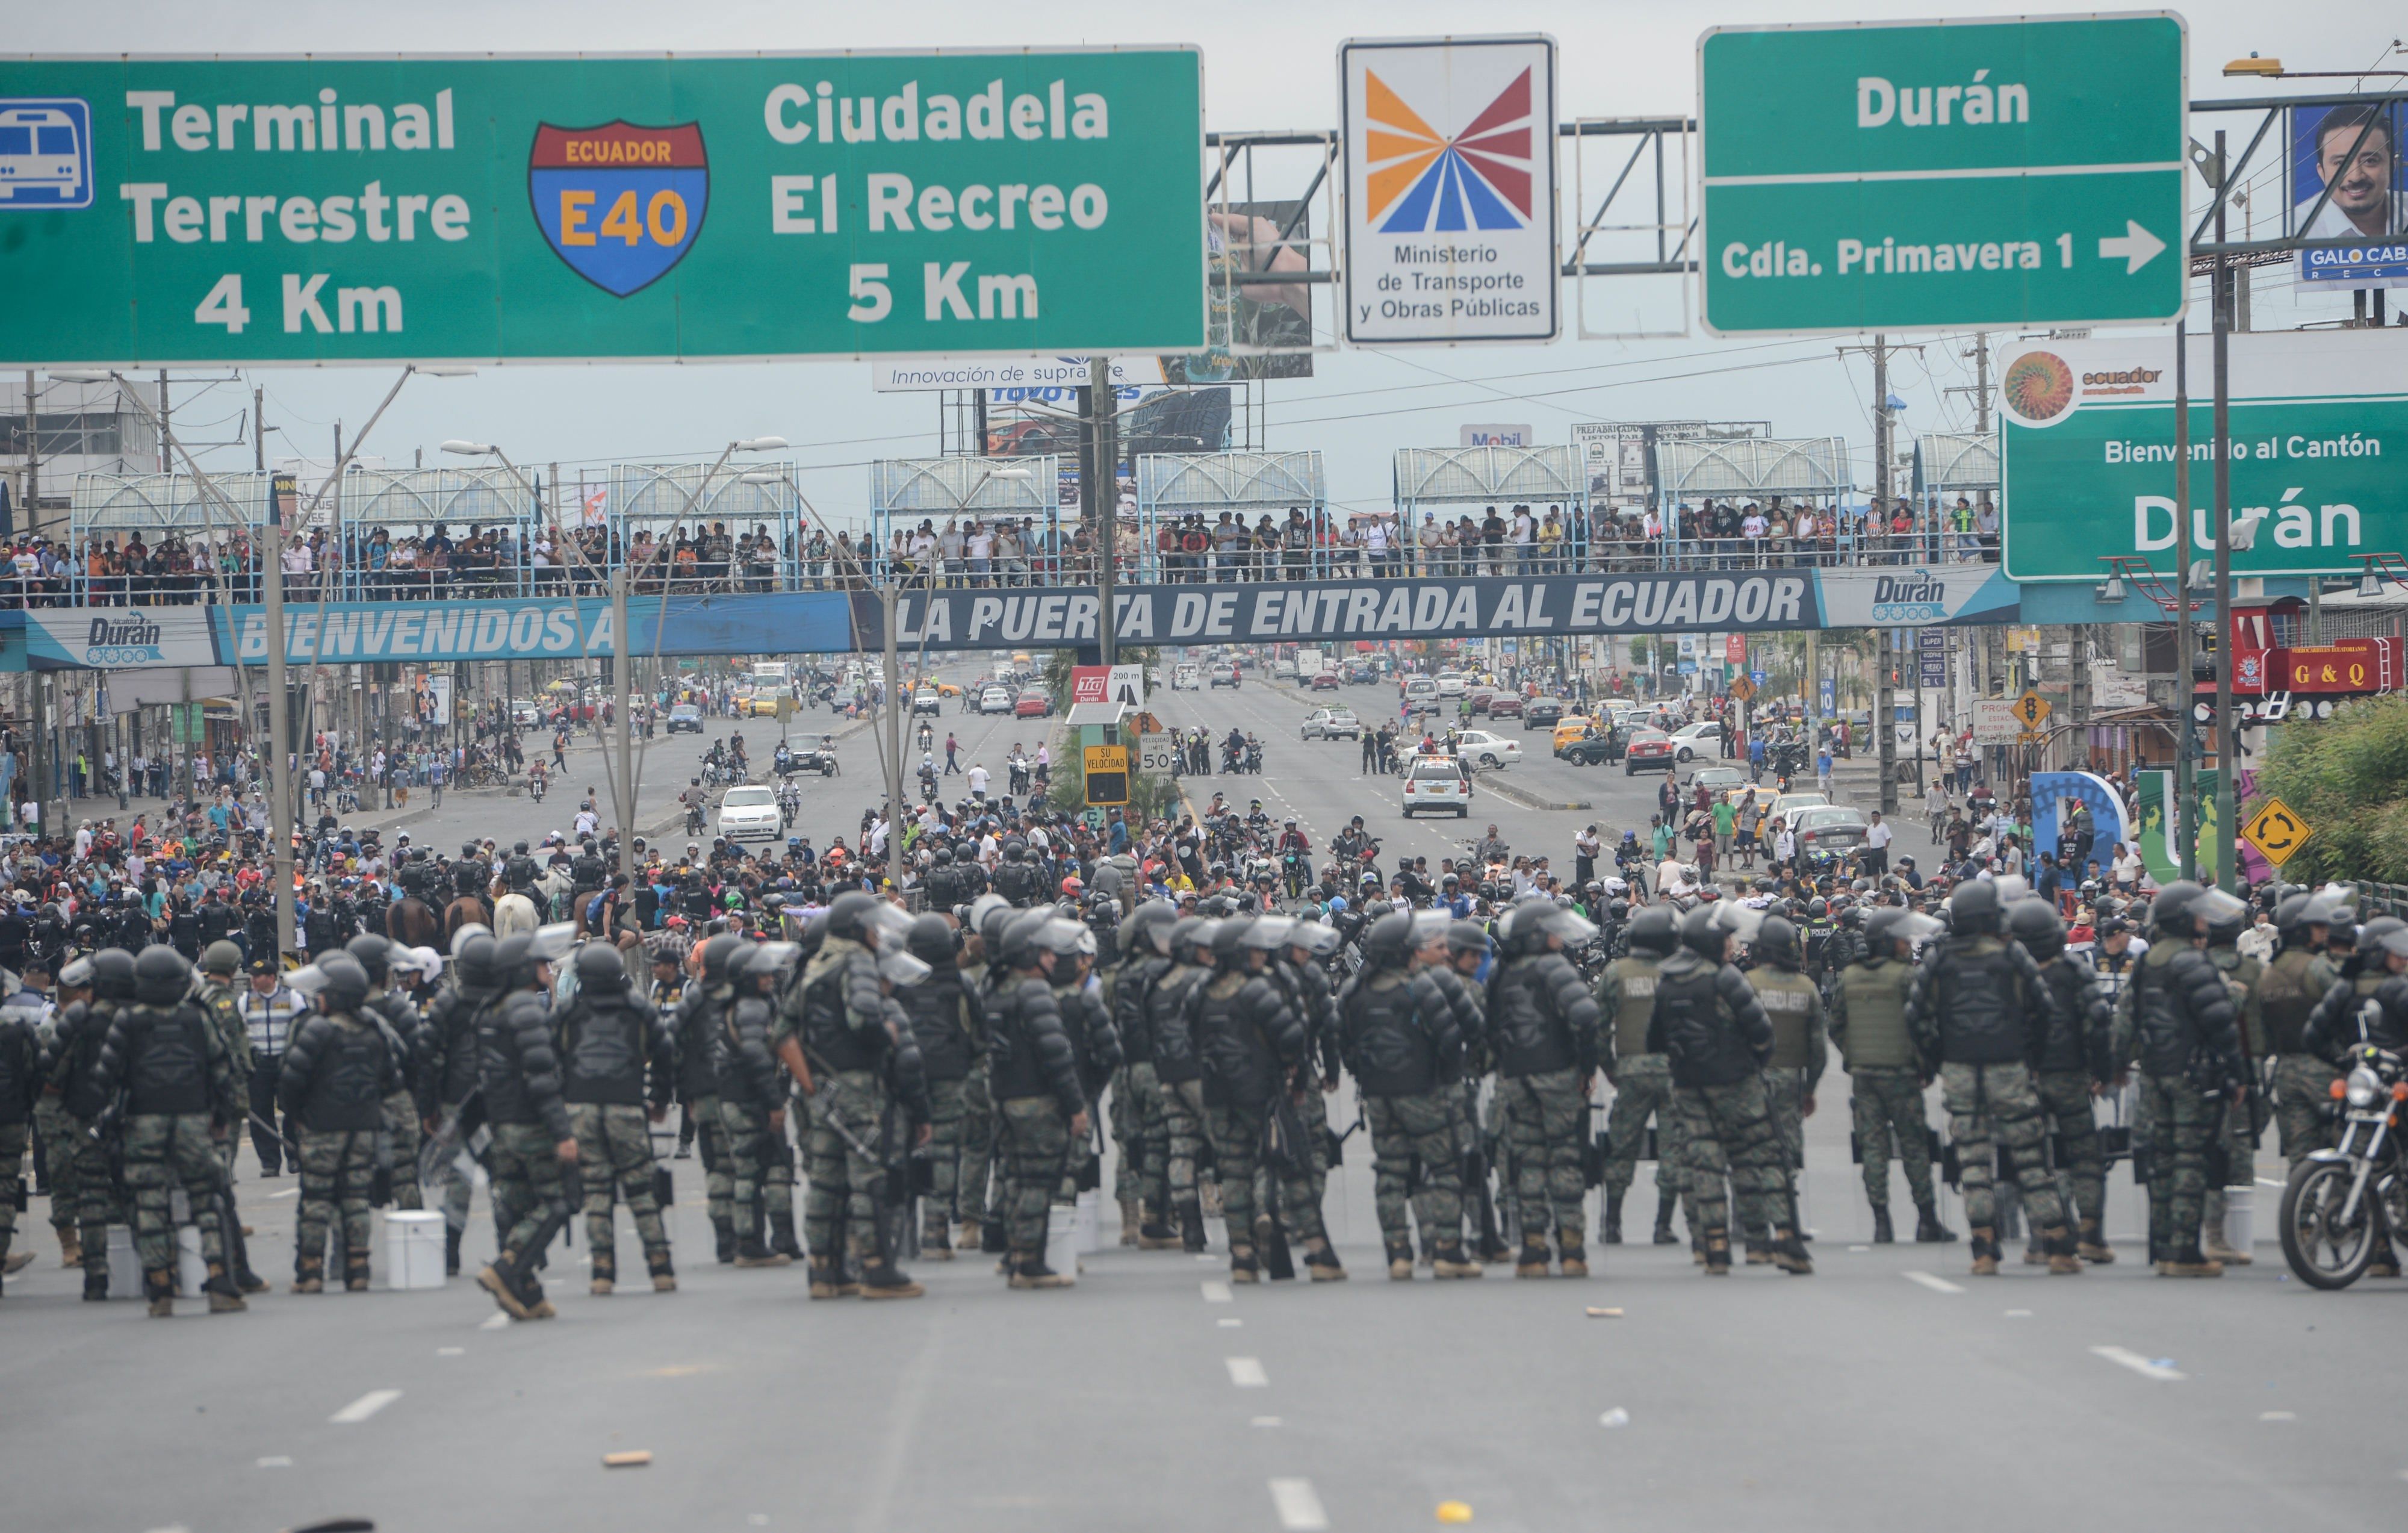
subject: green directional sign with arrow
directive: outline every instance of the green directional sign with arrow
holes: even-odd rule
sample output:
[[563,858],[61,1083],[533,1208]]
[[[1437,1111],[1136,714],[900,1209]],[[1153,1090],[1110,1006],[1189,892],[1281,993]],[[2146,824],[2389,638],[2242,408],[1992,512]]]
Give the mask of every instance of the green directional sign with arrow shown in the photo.
[[2179,317],[2185,302],[2184,154],[2186,143],[2186,29],[2177,15],[2148,13],[1942,22],[1826,24],[1709,30],[1699,40],[1702,214],[1698,241],[1706,328],[1726,335],[2158,321]]

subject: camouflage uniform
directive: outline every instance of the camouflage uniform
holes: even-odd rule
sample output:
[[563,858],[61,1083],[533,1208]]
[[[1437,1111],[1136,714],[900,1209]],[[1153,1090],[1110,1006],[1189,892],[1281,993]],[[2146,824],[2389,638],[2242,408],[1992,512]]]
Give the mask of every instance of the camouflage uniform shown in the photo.
[[1602,1173],[1610,1210],[1609,1229],[1618,1230],[1619,1204],[1634,1182],[1651,1116],[1656,1122],[1658,1139],[1655,1182],[1657,1197],[1656,1228],[1669,1234],[1672,1203],[1678,1196],[1691,1229],[1698,1227],[1695,1199],[1685,1193],[1679,1170],[1684,1154],[1678,1135],[1680,1117],[1673,1108],[1670,1060],[1645,1050],[1645,1036],[1651,1017],[1659,959],[1641,953],[1614,958],[1600,977],[1595,996],[1600,1011],[1599,1034],[1605,1044],[1602,1069],[1615,1089],[1607,1123],[1609,1148]]
[[1584,1270],[1585,1192],[1584,1140],[1588,1132],[1588,1084],[1598,1064],[1598,1006],[1564,953],[1531,947],[1518,927],[1511,945],[1521,950],[1496,967],[1490,981],[1486,1016],[1491,1052],[1498,1064],[1498,1098],[1513,1155],[1521,1244],[1516,1274],[1544,1275],[1546,1228],[1552,1224],[1559,1256],[1576,1274]]
[[1885,1212],[1889,1206],[1889,1151],[1894,1138],[1913,1198],[1919,1211],[1936,1209],[1922,1075],[1905,1028],[1904,1009],[1914,970],[1911,964],[1885,957],[1849,964],[1836,972],[1829,993],[1829,1034],[1846,1064],[1852,1090],[1851,1110],[1863,1182],[1871,1208]]
[[2334,1128],[2325,1110],[2334,1069],[2325,1061],[2306,1050],[2302,1039],[2303,1026],[2328,985],[2315,982],[2316,956],[2302,947],[2289,947],[2275,955],[2257,985],[2257,1001],[2262,1021],[2264,1047],[2273,1055],[2273,1109],[2283,1155],[2294,1168],[2310,1152],[2331,1145]]
[[[2202,1213],[2205,1243],[2221,1261],[2249,1263],[2251,1253],[2232,1250],[2224,1240],[2226,1186],[2254,1186],[2256,1152],[2251,1134],[2253,1107],[2247,1102],[2237,1103],[2226,1098],[2211,1140]],[[2256,1063],[2271,1052],[2258,992],[2266,966],[2229,945],[2214,945],[2206,950],[2211,960],[2223,974],[2238,1012],[2242,1061],[2254,1089],[2257,1080]]]
[[1170,1212],[1178,1218],[1189,1252],[1202,1252],[1206,1242],[1198,1183],[1198,1164],[1206,1151],[1201,1066],[1184,1013],[1187,995],[1210,978],[1211,972],[1182,955],[1154,985],[1147,997],[1147,1017],[1160,1094],[1164,1158],[1164,1184]]
[[[1676,1087],[1673,1095],[1684,1157],[1684,1182],[1694,1201],[1701,1227],[1709,1232],[1734,1227],[1749,1230],[1786,1225],[1788,1179],[1782,1166],[1784,1150],[1771,1118],[1761,1074],[1727,1084]],[[1727,1200],[1726,1180],[1732,1190]]]
[[148,1295],[155,1304],[171,1298],[177,1255],[170,1194],[180,1187],[198,1228],[213,1285],[224,1275],[225,1252],[217,1204],[223,1173],[213,1137],[231,1133],[238,1106],[232,1091],[232,1071],[223,1043],[205,1014],[188,1003],[170,1007],[146,1003],[121,1007],[110,1021],[101,1050],[98,1073],[101,1100],[108,1101],[122,1083],[127,1093],[127,1113],[121,1126],[125,1184],[133,1203],[133,1233]]
[[[232,1078],[239,1101],[247,1105],[251,1099],[251,1080],[253,1070],[249,1030],[241,1015],[235,986],[218,976],[205,974],[194,997],[225,1042]],[[244,1135],[238,1126],[223,1142],[219,1151],[225,1168],[230,1175]]]
[[338,1208],[347,1280],[359,1288],[367,1285],[372,1233],[373,1183],[392,1150],[383,1126],[384,1100],[402,1073],[393,1037],[374,1015],[329,1012],[306,1018],[295,1029],[279,1080],[280,1106],[285,1120],[298,1125],[297,1166],[301,1180],[295,1246],[296,1282],[307,1283],[322,1276],[328,1223]]
[[2111,1058],[2119,1065],[2137,1056],[2142,1067],[2135,1134],[2145,1133],[2150,1157],[2150,1253],[2162,1272],[2198,1263],[2210,1148],[2222,1119],[2220,1097],[2226,1075],[2240,1068],[2239,1038],[2231,995],[2212,960],[2181,937],[2169,935],[2149,948],[2119,997]]
[[1427,972],[1408,972],[1393,963],[1350,979],[1337,998],[1335,1031],[1348,1068],[1354,1072],[1374,1154],[1376,1212],[1394,1278],[1410,1279],[1413,1265],[1409,1207],[1446,1275],[1477,1275],[1461,1271],[1462,1165],[1455,1136],[1455,1079],[1461,1070],[1462,1039],[1457,1015]]
[[[813,954],[781,1010],[779,1028],[796,1032],[814,1071],[805,1150],[809,1182],[802,1216],[815,1298],[849,1290],[854,1266],[879,1288],[875,1274],[891,1271],[898,1253],[883,1249],[880,1214],[889,1199],[909,1199],[909,1187],[888,1187],[884,1154],[900,1115],[924,1123],[932,1117],[915,1035],[903,1009],[884,994],[875,953],[853,938],[830,934]],[[918,1293],[898,1276],[883,1291]]]
[[[1820,987],[1804,973],[1770,963],[1752,971],[1751,983],[1773,1027],[1774,1052],[1764,1071],[1767,1104],[1784,1166],[1784,1213],[1794,1213],[1795,1179],[1803,1172],[1802,1123],[1805,1100],[1812,1097],[1828,1064],[1827,1020]],[[1773,1225],[1745,1226],[1749,1239],[1770,1241]],[[1846,933],[1836,928],[1827,949],[1839,947]]]

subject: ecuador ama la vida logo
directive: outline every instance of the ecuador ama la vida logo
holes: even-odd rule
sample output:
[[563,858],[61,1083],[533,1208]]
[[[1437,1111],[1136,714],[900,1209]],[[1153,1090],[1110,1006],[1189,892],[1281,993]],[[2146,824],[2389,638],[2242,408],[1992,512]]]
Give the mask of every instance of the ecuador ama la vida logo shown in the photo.
[[542,123],[537,132],[529,161],[529,185],[533,214],[550,246],[575,273],[617,297],[632,295],[665,276],[692,250],[703,225],[710,193],[706,148],[697,122],[651,128],[616,121],[596,126],[573,129]]
[[1533,217],[1534,164],[1532,110],[1533,73],[1526,69],[1458,130],[1448,134],[1434,127],[1374,71],[1366,70],[1365,107],[1369,121],[1367,197],[1369,222],[1383,234],[1522,229]]

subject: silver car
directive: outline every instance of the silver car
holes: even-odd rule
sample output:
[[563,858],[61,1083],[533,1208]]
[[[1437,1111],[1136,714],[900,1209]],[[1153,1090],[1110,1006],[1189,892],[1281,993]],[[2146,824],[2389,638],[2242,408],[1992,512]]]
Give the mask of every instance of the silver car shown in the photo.
[[1362,723],[1351,709],[1340,707],[1334,709],[1319,709],[1310,713],[1300,725],[1300,738],[1307,740],[1340,738],[1359,739],[1363,732]]

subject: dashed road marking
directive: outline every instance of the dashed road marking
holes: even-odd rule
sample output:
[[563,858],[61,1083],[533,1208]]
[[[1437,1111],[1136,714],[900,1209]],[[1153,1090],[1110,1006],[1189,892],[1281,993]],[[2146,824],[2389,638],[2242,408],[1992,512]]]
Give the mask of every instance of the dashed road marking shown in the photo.
[[296,1186],[280,1190],[269,1195],[270,1198],[281,1198],[296,1196],[300,1189]]
[[1962,1286],[1928,1272],[1917,1270],[1909,1270],[1900,1273],[1905,1279],[1933,1291],[1945,1294],[1959,1294],[1965,1291]]
[[2186,1380],[2187,1375],[2161,1362],[2154,1361],[2121,1346],[2100,1345],[2088,1349],[2093,1354],[2140,1374],[2143,1377],[2161,1382],[2172,1382]]
[[1308,1533],[1327,1528],[1329,1525],[1324,1507],[1310,1481],[1302,1478],[1274,1478],[1268,1481],[1268,1487],[1283,1528],[1292,1533]]
[[1242,1328],[1243,1321],[1236,1318],[1222,1318],[1215,1323],[1219,1328]]
[[332,1424],[350,1425],[365,1422],[400,1397],[403,1392],[397,1389],[381,1389],[368,1392],[333,1414],[329,1419]]
[[443,1347],[437,1349],[437,1356],[455,1356],[465,1354],[466,1348],[454,1346],[450,1347]]
[[[1283,1418],[1275,1415],[1259,1415],[1250,1418],[1250,1426],[1258,1428],[1277,1428],[1283,1425]],[[2408,1471],[2402,1471],[2402,1479],[2408,1479]]]
[[1268,1376],[1259,1359],[1248,1356],[1224,1358],[1232,1384],[1241,1388],[1254,1388],[1268,1387]]
[[280,1455],[259,1457],[256,1461],[256,1467],[262,1469],[292,1468],[293,1461],[289,1456]]
[[507,1329],[511,1323],[511,1318],[509,1314],[498,1312],[480,1324],[477,1328],[482,1331],[496,1331]]
[[1221,1304],[1233,1302],[1233,1290],[1228,1282],[1222,1281],[1206,1281],[1199,1284],[1203,1302]]

